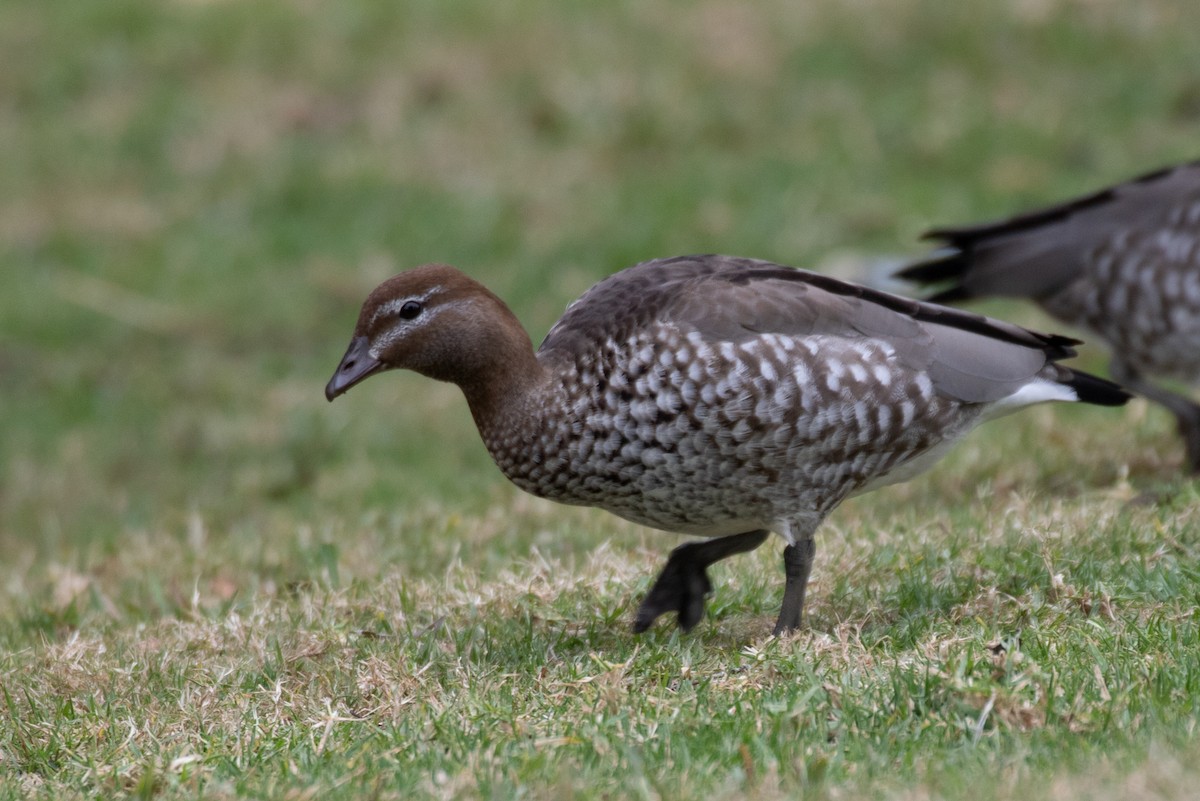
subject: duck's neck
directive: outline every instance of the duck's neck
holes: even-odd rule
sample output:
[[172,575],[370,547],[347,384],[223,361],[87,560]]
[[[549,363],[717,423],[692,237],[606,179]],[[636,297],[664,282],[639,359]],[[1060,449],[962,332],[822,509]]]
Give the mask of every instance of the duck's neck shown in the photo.
[[551,376],[535,355],[530,339],[515,317],[505,308],[506,314],[492,322],[496,323],[473,351],[473,367],[455,379],[465,396],[477,426],[485,443],[494,456],[501,442],[523,438],[538,430],[546,393],[551,382]]
[[466,398],[474,418],[481,432],[493,425],[495,420],[502,417],[509,418],[516,410],[525,408],[526,400],[542,389],[546,380],[546,374],[530,349],[519,362],[509,361],[503,366],[497,364],[495,369],[471,381],[459,384]]

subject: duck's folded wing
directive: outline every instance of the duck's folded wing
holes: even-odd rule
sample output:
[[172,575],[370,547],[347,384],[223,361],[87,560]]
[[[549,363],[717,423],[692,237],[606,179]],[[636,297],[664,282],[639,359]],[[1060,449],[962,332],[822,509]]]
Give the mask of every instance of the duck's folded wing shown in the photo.
[[1072,339],[1038,333],[975,314],[903,298],[822,275],[760,261],[719,256],[696,256],[642,263],[602,281],[572,305],[547,336],[540,350],[585,353],[622,343],[656,326],[672,326],[686,332],[696,332],[708,342],[740,344],[764,335],[837,338],[847,347],[860,340],[875,340],[894,353],[900,366],[927,374],[940,394],[965,402],[984,403],[1007,397],[1039,375],[1051,362],[1074,355]]

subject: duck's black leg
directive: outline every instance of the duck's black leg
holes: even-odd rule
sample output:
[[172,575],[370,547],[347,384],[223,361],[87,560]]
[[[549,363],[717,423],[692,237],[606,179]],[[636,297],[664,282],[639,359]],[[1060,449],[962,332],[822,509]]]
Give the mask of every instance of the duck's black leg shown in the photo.
[[1171,392],[1148,381],[1138,373],[1136,369],[1119,359],[1115,358],[1111,361],[1110,372],[1114,380],[1123,385],[1128,389],[1166,408],[1176,417],[1178,430],[1184,441],[1186,451],[1187,469],[1193,473],[1200,473],[1200,406],[1184,396]]
[[811,534],[784,548],[784,562],[786,577],[785,590],[781,610],[773,633],[778,636],[794,631],[800,627],[807,585],[815,552],[815,543]]
[[633,627],[635,634],[646,631],[661,614],[676,612],[679,627],[687,632],[703,618],[706,595],[713,589],[705,570],[709,565],[733,555],[753,550],[765,541],[769,532],[765,530],[756,530],[740,534],[683,544],[672,551],[666,564],[639,607]]
[[1186,451],[1187,469],[1193,474],[1200,474],[1200,405],[1191,404],[1186,414],[1176,414],[1179,432],[1184,440]]

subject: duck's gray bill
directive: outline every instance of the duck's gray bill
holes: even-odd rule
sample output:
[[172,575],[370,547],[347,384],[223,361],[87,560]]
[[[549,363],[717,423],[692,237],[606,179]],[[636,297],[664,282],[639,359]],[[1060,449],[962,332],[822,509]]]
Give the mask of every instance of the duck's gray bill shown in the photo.
[[382,363],[369,354],[369,340],[364,335],[352,339],[350,345],[325,389],[325,395],[328,401],[331,401],[382,368]]

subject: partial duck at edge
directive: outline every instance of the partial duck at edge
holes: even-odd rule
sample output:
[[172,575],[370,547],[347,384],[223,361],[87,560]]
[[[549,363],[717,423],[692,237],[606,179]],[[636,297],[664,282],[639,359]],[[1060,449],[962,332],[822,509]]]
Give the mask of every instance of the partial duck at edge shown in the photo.
[[925,237],[943,242],[947,247],[897,273],[899,278],[942,288],[928,299],[942,304],[987,296],[1029,297],[1059,321],[1094,334],[1108,345],[1111,355],[1110,373],[1115,380],[1173,413],[1185,444],[1187,468],[1200,473],[1200,403],[1150,381],[1147,376],[1176,379],[1192,386],[1200,385],[1200,165],[1199,161],[1157,171],[1079,198],[994,223],[933,229]]

